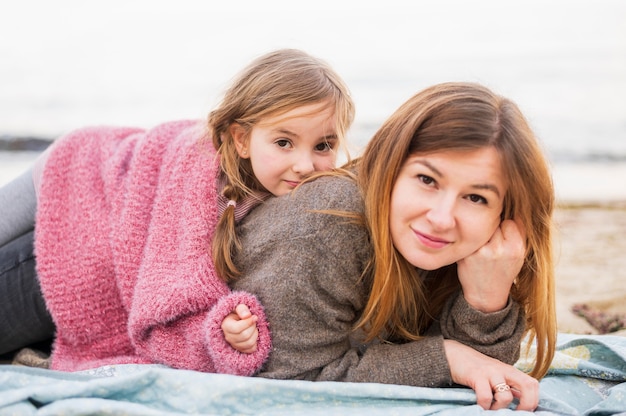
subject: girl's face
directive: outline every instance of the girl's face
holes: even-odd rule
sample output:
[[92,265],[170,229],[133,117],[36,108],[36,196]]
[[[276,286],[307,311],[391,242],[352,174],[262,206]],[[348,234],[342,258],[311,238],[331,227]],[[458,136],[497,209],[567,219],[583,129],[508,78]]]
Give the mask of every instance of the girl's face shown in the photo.
[[507,190],[499,156],[495,148],[488,147],[468,152],[448,151],[411,155],[402,166],[392,191],[390,211],[390,228],[393,244],[403,257],[416,267],[426,270],[434,270],[456,262],[468,256],[487,243],[500,223],[504,195]]
[[336,150],[339,140],[337,136],[334,107],[324,102],[300,107],[275,117],[269,117],[262,120],[253,127],[247,140],[236,124],[230,127],[236,142],[239,156],[243,158],[250,158],[254,174],[261,184],[275,196],[284,195],[291,191],[305,178],[316,171],[326,171],[335,167],[336,159]]

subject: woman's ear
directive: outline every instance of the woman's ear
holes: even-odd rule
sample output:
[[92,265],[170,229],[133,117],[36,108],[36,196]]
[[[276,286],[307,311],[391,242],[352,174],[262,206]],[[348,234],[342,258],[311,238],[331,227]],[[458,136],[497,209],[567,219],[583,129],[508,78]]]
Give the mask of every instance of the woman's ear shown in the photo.
[[229,127],[230,134],[234,141],[235,146],[239,156],[243,159],[249,158],[247,138],[247,130],[238,123],[232,123]]

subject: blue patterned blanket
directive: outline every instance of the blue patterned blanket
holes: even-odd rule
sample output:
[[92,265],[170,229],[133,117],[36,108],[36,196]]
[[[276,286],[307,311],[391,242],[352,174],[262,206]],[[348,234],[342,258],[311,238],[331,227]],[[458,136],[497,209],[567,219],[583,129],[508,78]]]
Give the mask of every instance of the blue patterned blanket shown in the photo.
[[[0,368],[0,415],[177,415],[190,414],[213,415],[406,415],[437,415],[528,414],[507,409],[494,412],[486,412],[476,405],[474,391],[464,388],[424,388],[366,383],[283,381],[202,373],[167,368],[155,365],[122,365],[101,367],[90,371],[69,373],[3,364]],[[557,353],[549,374],[540,383],[541,388],[538,415],[601,415],[626,414],[626,337],[603,335],[591,336],[560,334]],[[523,369],[528,367],[528,359],[522,359],[516,365]]]

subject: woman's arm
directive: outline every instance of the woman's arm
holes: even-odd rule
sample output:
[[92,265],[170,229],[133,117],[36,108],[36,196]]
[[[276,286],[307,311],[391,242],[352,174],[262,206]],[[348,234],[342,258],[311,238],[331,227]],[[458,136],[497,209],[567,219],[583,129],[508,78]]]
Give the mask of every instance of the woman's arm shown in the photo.
[[335,215],[327,211],[361,212],[362,208],[359,192],[354,182],[345,178],[320,178],[297,189],[290,195],[269,200],[250,213],[238,227],[242,249],[236,260],[243,274],[233,285],[233,289],[254,293],[264,306],[272,331],[273,350],[259,375],[270,378],[392,383],[420,386],[444,386],[452,383],[443,346],[443,337],[428,337],[416,342],[402,345],[376,344],[362,351],[350,344],[354,328],[369,294],[369,287],[364,275],[370,256],[369,236],[366,229],[345,216]]
[[462,289],[457,295],[450,298],[444,308],[440,317],[439,328],[445,339],[454,339],[475,349],[489,356],[510,364],[515,363],[519,357],[520,345],[525,329],[525,316],[523,308],[511,298],[510,293],[513,282],[521,270],[525,256],[525,237],[522,227],[513,220],[505,220],[497,228],[487,243],[478,250],[457,263],[458,276]]
[[[319,211],[333,210],[359,212],[361,208],[360,195],[354,183],[344,178],[323,178],[302,186],[289,196],[271,199],[258,207],[243,220],[238,229],[243,248],[236,260],[243,273],[234,284],[234,289],[247,291],[256,295],[263,304],[272,330],[273,350],[258,376],[281,379],[300,379],[326,381],[372,382],[434,387],[450,386],[454,383],[474,382],[459,366],[457,359],[448,360],[448,354],[453,354],[465,365],[491,359],[473,350],[470,356],[462,347],[448,353],[443,336],[427,336],[417,341],[400,344],[379,342],[362,348],[352,345],[353,329],[369,294],[369,286],[363,275],[370,257],[369,235],[364,227],[355,224],[347,218]],[[501,363],[493,372],[516,371],[512,366]]]
[[509,364],[513,364],[519,359],[521,340],[523,336],[525,327],[525,316],[520,305],[512,300],[509,301],[505,308],[495,312],[485,313],[471,307],[465,299],[462,293],[458,292],[456,296],[452,297],[446,304],[439,319],[430,329],[428,333],[433,334],[441,333],[445,339],[450,339],[458,341],[488,356]]

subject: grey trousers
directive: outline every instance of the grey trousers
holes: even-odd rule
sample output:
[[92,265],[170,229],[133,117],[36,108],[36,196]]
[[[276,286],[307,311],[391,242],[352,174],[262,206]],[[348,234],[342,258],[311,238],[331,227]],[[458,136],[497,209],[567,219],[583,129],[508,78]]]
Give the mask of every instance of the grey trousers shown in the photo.
[[37,201],[32,180],[32,174],[29,170],[8,184],[0,188],[0,354],[4,354],[35,343],[49,340],[54,337],[55,327],[51,317],[46,308],[36,271],[36,262],[34,254],[34,222]]
[[52,339],[55,333],[55,325],[46,307],[35,268],[36,264],[33,245],[34,239],[34,230],[27,233],[0,247],[0,354],[4,354],[30,345]]
[[35,217],[37,202],[31,168],[9,183],[0,188],[0,247],[6,244],[34,228]]

